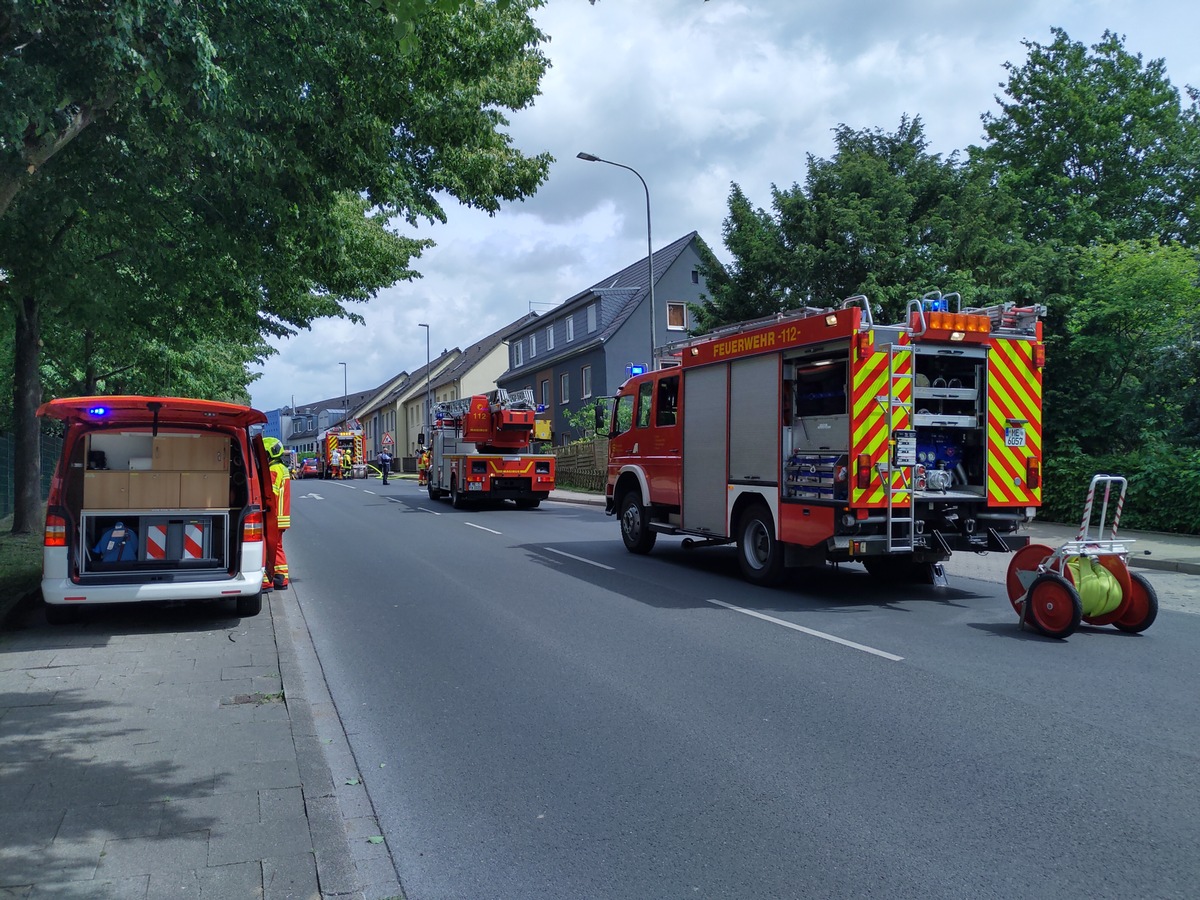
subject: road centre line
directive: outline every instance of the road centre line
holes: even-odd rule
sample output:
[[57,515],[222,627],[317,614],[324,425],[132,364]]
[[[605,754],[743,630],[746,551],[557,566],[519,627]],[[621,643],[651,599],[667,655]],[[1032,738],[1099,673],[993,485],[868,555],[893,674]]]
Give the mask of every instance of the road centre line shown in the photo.
[[374,495],[376,492],[366,489],[364,489],[364,493],[370,494]]
[[893,661],[903,661],[903,657],[895,655],[822,632],[792,623],[751,610],[739,607],[719,600],[706,598],[706,602],[800,632],[812,636]]
[[[441,514],[440,512],[428,509],[421,507],[416,507],[419,511],[428,513],[436,516],[440,516]],[[395,502],[400,502],[399,500]]]
[[483,526],[468,522],[463,523],[471,527],[472,527],[489,532],[496,535],[500,535],[503,533]]
[[613,567],[603,564],[553,548],[545,547],[544,550],[553,553],[609,571],[614,571]]

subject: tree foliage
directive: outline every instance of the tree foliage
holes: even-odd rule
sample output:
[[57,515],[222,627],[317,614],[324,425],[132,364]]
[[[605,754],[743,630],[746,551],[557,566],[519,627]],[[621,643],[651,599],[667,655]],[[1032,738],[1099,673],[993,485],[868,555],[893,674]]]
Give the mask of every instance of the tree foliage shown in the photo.
[[[526,156],[512,146],[504,113],[532,103],[547,64],[530,13],[541,0],[425,4],[407,43],[397,38],[395,4],[356,0],[229,0],[221,4],[164,4],[148,0],[44,0],[0,12],[0,72],[12,96],[0,104],[0,298],[11,314],[14,348],[13,403],[20,481],[36,486],[36,405],[40,401],[44,338],[53,384],[188,386],[189,392],[233,396],[246,391],[245,362],[267,351],[261,336],[289,334],[322,316],[353,314],[346,304],[367,299],[382,287],[416,275],[410,263],[427,243],[396,234],[387,223],[445,219],[441,195],[493,213],[502,201],[528,197],[547,175],[548,155]],[[18,529],[31,527],[32,494],[19,504]],[[142,372],[129,376],[131,359]]]

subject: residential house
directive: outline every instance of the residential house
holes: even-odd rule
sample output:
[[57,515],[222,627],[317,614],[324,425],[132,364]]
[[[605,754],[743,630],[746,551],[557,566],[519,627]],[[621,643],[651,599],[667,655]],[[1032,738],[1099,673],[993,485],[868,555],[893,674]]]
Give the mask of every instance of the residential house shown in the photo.
[[441,402],[493,391],[497,386],[497,380],[508,368],[508,348],[507,341],[510,335],[538,317],[538,313],[530,312],[480,340],[463,350],[461,356],[434,379],[431,388],[434,407]]
[[578,413],[598,398],[611,395],[632,373],[659,365],[675,364],[661,352],[666,345],[685,338],[691,325],[688,305],[706,302],[706,284],[700,272],[702,240],[694,231],[653,253],[654,295],[654,344],[659,360],[651,359],[651,313],[648,260],[644,258],[582,290],[548,312],[512,332],[509,341],[509,369],[498,379],[498,385],[509,390],[532,389],[540,407],[539,420],[548,420],[555,444],[565,444],[581,436],[566,417]]
[[420,439],[426,431],[426,398],[430,393],[427,387],[449,366],[453,364],[463,353],[457,348],[446,350],[426,365],[417,369],[407,378],[397,381],[387,390],[381,390],[367,397],[358,406],[353,407],[355,418],[364,423],[367,459],[375,459],[383,448],[383,436],[386,432],[392,438],[391,453],[397,460],[397,470],[406,458],[410,461],[415,458]]

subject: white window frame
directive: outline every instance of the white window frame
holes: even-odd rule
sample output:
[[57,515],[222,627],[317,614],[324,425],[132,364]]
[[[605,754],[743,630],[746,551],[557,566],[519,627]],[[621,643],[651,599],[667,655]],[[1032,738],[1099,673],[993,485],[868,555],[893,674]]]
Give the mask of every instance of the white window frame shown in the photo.
[[592,365],[584,365],[581,369],[581,399],[586,400],[591,398],[592,394]]
[[554,338],[554,324],[549,324],[546,329],[546,348],[547,352],[553,351],[555,345]]
[[587,310],[587,327],[588,333],[596,332],[598,325],[598,313],[597,304],[593,303],[588,305]]
[[573,314],[566,317],[565,322],[565,338],[566,342],[571,342],[574,338],[574,319]]
[[518,340],[514,344],[514,368],[522,366],[524,361],[523,358],[523,350],[524,346],[523,341]]
[[547,407],[551,405],[550,394],[550,379],[542,379],[540,384],[541,390],[541,405]]
[[537,356],[537,349],[536,332],[529,335],[529,355],[531,361]]
[[[667,301],[667,330],[672,331],[687,331],[687,306],[685,302],[681,301]],[[671,325],[671,312],[675,309],[681,310],[682,318],[682,325]]]
[[566,405],[569,401],[569,373],[564,372],[560,376],[560,405]]

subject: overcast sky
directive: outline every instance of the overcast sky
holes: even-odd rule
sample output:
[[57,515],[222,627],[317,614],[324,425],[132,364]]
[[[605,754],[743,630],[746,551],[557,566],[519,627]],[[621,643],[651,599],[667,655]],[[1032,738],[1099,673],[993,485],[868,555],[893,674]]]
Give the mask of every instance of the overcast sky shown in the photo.
[[1200,85],[1200,4],[1192,0],[1005,0],[819,0],[551,0],[536,18],[551,39],[545,49],[552,63],[534,107],[512,115],[509,133],[526,153],[549,151],[555,159],[544,187],[528,202],[510,204],[493,217],[447,203],[448,223],[418,230],[438,243],[414,263],[424,277],[381,292],[372,302],[355,306],[366,325],[327,319],[282,342],[251,388],[253,404],[263,410],[341,395],[345,360],[349,393],[374,387],[398,372],[425,365],[427,322],[433,357],[445,348],[464,348],[530,310],[542,311],[646,255],[645,193],[634,173],[575,158],[580,150],[633,167],[649,184],[655,249],[695,229],[724,261],[729,259],[720,237],[731,183],[739,183],[755,206],[769,207],[771,184],[787,187],[804,180],[806,154],[829,158],[835,126],[894,131],[902,115],[921,116],[933,152],[947,154],[983,142],[981,113],[994,112],[1006,61],[1024,62],[1023,38],[1049,43],[1054,25],[1090,47],[1108,29],[1125,36],[1125,49],[1146,59],[1164,58],[1173,85]]

